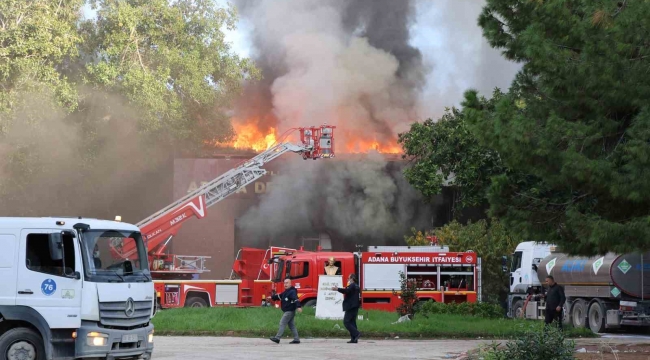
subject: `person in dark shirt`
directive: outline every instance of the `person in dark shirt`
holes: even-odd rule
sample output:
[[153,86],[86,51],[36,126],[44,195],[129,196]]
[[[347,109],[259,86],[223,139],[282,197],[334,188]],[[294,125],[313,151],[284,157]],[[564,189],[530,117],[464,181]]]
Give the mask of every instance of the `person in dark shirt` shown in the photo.
[[340,288],[336,286],[332,287],[332,289],[344,294],[343,309],[345,313],[344,318],[344,325],[349,332],[352,339],[347,343],[357,343],[361,335],[357,328],[356,323],[358,312],[360,306],[359,297],[360,290],[357,284],[357,278],[355,274],[350,274],[348,280],[348,285],[344,288]]
[[275,293],[275,289],[272,292],[271,300],[281,300],[281,307],[283,314],[279,324],[279,329],[277,335],[269,339],[275,343],[279,343],[287,325],[291,331],[294,338],[289,344],[299,344],[300,342],[299,336],[294,321],[296,311],[302,312],[301,304],[297,296],[297,292],[296,288],[292,286],[291,281],[288,277],[284,282],[285,291],[280,294]]
[[548,287],[546,294],[544,296],[546,301],[545,320],[545,325],[550,325],[553,321],[557,320],[558,322],[559,329],[562,329],[563,306],[566,300],[564,290],[564,288],[555,282],[553,276],[550,275],[546,277],[546,283]]

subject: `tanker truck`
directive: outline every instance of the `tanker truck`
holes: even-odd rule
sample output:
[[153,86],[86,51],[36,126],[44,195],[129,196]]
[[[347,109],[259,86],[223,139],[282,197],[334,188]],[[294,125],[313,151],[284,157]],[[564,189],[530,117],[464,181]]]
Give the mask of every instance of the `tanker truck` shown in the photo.
[[[544,319],[545,304],[543,298],[538,301],[534,301],[544,290],[542,285],[548,275],[552,275],[557,283],[564,287],[566,299],[563,310],[563,322],[578,327],[590,328],[594,333],[602,333],[609,329],[620,329],[626,327],[646,327],[650,325],[650,289],[649,279],[644,279],[645,272],[650,272],[650,253],[609,254],[590,257],[574,257],[557,251],[555,245],[533,242],[523,242],[518,245],[512,257],[510,272],[510,292],[508,296],[508,317],[514,317],[540,320]],[[503,270],[507,272],[507,257],[503,257]]]

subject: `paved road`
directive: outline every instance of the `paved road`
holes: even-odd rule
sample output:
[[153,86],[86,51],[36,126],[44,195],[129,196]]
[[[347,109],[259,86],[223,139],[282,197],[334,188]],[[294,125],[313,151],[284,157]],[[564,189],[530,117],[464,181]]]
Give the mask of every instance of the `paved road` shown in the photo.
[[[267,339],[226,337],[167,337],[159,336],[155,340],[154,360],[179,359],[210,360],[215,359],[244,360],[282,358],[319,359],[370,359],[375,360],[394,359],[456,359],[465,352],[492,341],[482,340],[366,340],[362,338],[359,344],[347,344],[345,339],[303,339],[300,345],[290,345],[288,340],[283,340],[279,346]],[[606,338],[577,340],[579,345],[597,344],[601,342],[615,344],[650,343],[650,337],[644,336],[606,335]]]
[[463,352],[471,349],[479,345],[482,341],[436,340],[417,341],[401,340],[362,340],[357,344],[347,344],[345,339],[303,339],[301,344],[295,345],[289,344],[289,340],[284,340],[278,345],[267,339],[251,338],[216,337],[166,337],[160,336],[155,339],[153,360],[190,359],[196,360],[219,359],[239,360],[292,358],[309,359],[334,359],[349,360],[370,359],[375,360],[392,359],[455,359]]

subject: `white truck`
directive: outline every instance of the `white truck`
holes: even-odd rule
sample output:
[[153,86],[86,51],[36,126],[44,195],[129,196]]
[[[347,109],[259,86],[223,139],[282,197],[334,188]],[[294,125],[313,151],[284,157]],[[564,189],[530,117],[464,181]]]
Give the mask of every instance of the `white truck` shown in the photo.
[[[587,327],[597,334],[610,329],[619,329],[626,326],[633,327],[646,327],[650,325],[650,301],[646,300],[650,297],[650,285],[643,275],[650,270],[650,253],[607,254],[590,257],[571,256],[557,251],[555,245],[532,242],[522,242],[516,248],[512,257],[510,283],[510,292],[508,298],[508,315],[512,317],[532,319],[544,319],[545,304],[542,297],[536,301],[535,296],[543,293],[542,285],[547,275],[552,275],[557,283],[564,287],[566,299],[563,311],[563,321],[577,327]],[[504,271],[507,271],[507,258],[504,256]]]
[[[148,264],[147,250],[138,226],[120,222],[83,218],[29,218],[3,217],[0,221],[0,360],[50,360],[88,358],[115,359],[150,359],[153,351],[153,326],[151,320],[155,314],[155,294]],[[138,250],[127,259],[114,260],[109,251],[120,246],[135,246]]]

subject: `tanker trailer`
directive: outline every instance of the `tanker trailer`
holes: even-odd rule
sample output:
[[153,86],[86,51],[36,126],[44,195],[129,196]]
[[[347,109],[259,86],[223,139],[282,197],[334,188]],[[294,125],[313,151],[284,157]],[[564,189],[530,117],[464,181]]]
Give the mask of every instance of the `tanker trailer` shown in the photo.
[[[650,322],[650,300],[650,278],[644,276],[647,271],[650,275],[650,254],[630,253],[621,255],[610,253],[603,256],[587,257],[576,257],[554,251],[554,247],[550,247],[551,253],[537,264],[533,263],[531,267],[535,271],[540,282],[544,282],[547,275],[552,275],[557,283],[564,287],[566,297],[565,312],[565,321],[570,323],[575,327],[588,327],[595,333],[603,332],[607,329],[616,329],[625,326],[649,326]],[[543,319],[544,299],[539,302],[529,301],[526,307],[526,318]],[[530,289],[534,292],[542,289]]]

